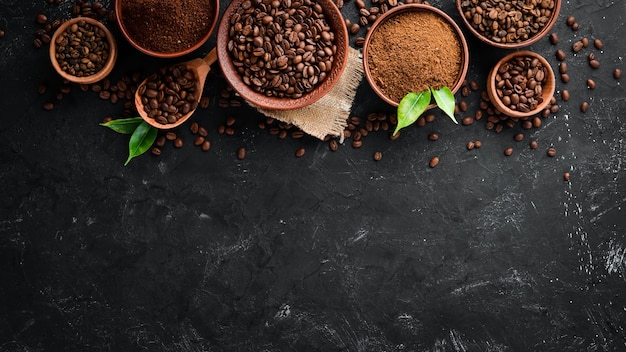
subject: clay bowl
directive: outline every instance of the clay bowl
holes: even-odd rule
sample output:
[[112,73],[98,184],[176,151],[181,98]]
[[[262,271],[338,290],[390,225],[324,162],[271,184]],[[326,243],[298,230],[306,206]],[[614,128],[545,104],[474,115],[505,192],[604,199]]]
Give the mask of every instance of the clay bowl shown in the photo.
[[[51,62],[56,71],[65,79],[71,82],[82,84],[89,84],[97,82],[103,79],[111,72],[115,65],[118,53],[116,41],[110,31],[100,22],[94,19],[86,17],[77,17],[66,22],[57,28],[51,39],[49,53]],[[62,70],[56,58],[57,52],[57,39],[60,36],[74,24],[79,22],[83,21],[99,28],[105,33],[109,48],[109,55],[107,60],[101,70],[91,75],[79,77],[71,74]]]
[[[490,101],[498,111],[505,115],[516,118],[526,118],[541,113],[550,102],[555,90],[555,75],[549,63],[545,58],[538,54],[527,50],[523,50],[508,54],[498,61],[491,70],[488,76],[487,83],[487,91]],[[500,67],[514,58],[528,57],[532,59],[537,59],[545,69],[546,74],[542,86],[542,92],[541,97],[543,100],[535,109],[525,112],[514,110],[505,105],[499,95],[496,85],[496,80]]]
[[494,39],[487,37],[472,26],[473,20],[473,16],[471,12],[466,14],[463,8],[463,2],[472,2],[469,0],[456,0],[456,6],[463,22],[470,32],[481,41],[491,46],[506,49],[517,49],[526,47],[532,45],[546,36],[552,28],[557,20],[560,10],[562,0],[553,0],[554,4],[550,14],[548,20],[540,30],[526,40],[516,43],[515,42],[509,43],[502,43],[494,40]]
[[[134,47],[141,52],[150,56],[160,58],[177,58],[188,54],[200,48],[210,37],[218,21],[219,11],[219,0],[210,0],[211,8],[211,16],[208,20],[210,24],[208,31],[195,43],[189,43],[189,45],[186,49],[172,52],[159,52],[143,46],[135,39],[132,36],[125,24],[125,20],[122,9],[122,3],[125,1],[134,1],[132,0],[115,0],[115,15],[118,26],[123,37]],[[188,16],[194,16],[191,12]]]
[[[448,86],[453,93],[456,93],[461,87],[468,71],[469,63],[469,49],[465,38],[461,30],[451,17],[441,10],[430,5],[418,4],[405,4],[405,5],[393,8],[385,13],[372,25],[365,38],[363,49],[363,64],[365,76],[370,86],[379,97],[389,104],[395,107],[399,106],[399,100],[395,100],[389,97],[379,86],[376,81],[372,72],[369,55],[372,39],[378,29],[386,22],[401,14],[412,12],[427,12],[432,13],[438,16],[448,23],[455,33],[461,46],[461,61],[458,74],[453,84]],[[389,56],[395,55],[404,56],[409,63],[412,60],[419,60],[419,57],[409,55],[405,52],[389,52]],[[433,103],[429,105],[427,109],[433,108],[437,105]],[[411,67],[407,67],[406,70],[416,70],[416,68]],[[428,27],[422,30],[428,31]]]
[[231,16],[240,8],[245,0],[233,0],[226,9],[218,28],[217,39],[218,62],[223,74],[228,82],[237,93],[250,104],[259,108],[275,110],[290,110],[304,107],[317,101],[330,91],[339,80],[347,63],[349,42],[347,30],[341,13],[331,0],[315,0],[312,2],[321,5],[325,19],[334,35],[334,42],[336,46],[333,64],[325,79],[316,85],[314,89],[298,98],[283,98],[274,96],[270,97],[255,91],[246,84],[236,69],[228,49]]

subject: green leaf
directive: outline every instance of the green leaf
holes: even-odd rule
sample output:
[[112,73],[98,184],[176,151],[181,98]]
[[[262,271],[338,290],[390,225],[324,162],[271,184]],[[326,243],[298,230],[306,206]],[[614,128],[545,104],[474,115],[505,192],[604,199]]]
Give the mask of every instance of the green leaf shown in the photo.
[[430,103],[431,97],[431,93],[429,89],[421,92],[410,92],[403,97],[399,104],[397,111],[397,115],[398,121],[397,126],[394,132],[394,136],[401,129],[410,125],[417,121],[417,120],[426,109]]
[[454,114],[455,106],[455,99],[453,94],[448,87],[444,86],[438,90],[431,89],[434,98],[439,108],[447,114],[452,120],[456,125],[458,122],[455,118]]
[[157,136],[158,130],[148,124],[143,120],[137,127],[132,134],[129,143],[129,155],[124,165],[125,166],[129,163],[131,159],[140,155],[147,151],[151,147],[155,140]]
[[132,134],[135,130],[144,120],[140,117],[135,117],[131,118],[118,119],[112,120],[105,123],[100,123],[101,126],[107,127],[111,129],[116,132],[124,134]]

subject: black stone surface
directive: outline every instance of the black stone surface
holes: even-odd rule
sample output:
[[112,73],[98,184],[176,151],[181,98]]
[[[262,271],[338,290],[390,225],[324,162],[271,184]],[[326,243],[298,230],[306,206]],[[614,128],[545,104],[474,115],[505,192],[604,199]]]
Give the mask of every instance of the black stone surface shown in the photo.
[[[544,55],[556,69],[555,49],[566,50],[572,79],[567,85],[557,81],[557,92],[569,88],[572,98],[564,103],[556,93],[561,110],[542,120],[542,127],[525,131],[519,126],[496,133],[485,128],[485,118],[470,126],[456,126],[435,110],[436,120],[423,127],[411,126],[394,142],[382,131],[368,135],[361,149],[353,149],[348,142],[335,152],[313,137],[281,140],[256,126],[261,117],[247,106],[222,109],[216,103],[225,80],[214,73],[206,84],[213,103],[192,118],[208,128],[213,147],[206,154],[194,146],[187,124],[177,131],[187,143],[179,150],[168,144],[159,158],[147,153],[125,166],[128,138],[97,125],[106,116],[121,116],[123,103],[113,104],[75,86],[51,111],[44,111],[41,104],[54,98],[62,82],[49,64],[47,48],[34,49],[35,15],[43,11],[50,18],[69,18],[71,1],[51,6],[45,1],[3,0],[0,9],[0,28],[6,33],[0,42],[0,351],[581,351],[626,351],[626,267],[625,96],[622,82],[612,78],[613,68],[623,68],[626,2],[618,0],[567,0],[554,30],[562,40],[556,47],[546,39],[529,48]],[[172,61],[148,58],[125,43],[112,24],[121,52],[112,80],[137,69],[145,75]],[[471,52],[469,79],[484,83],[489,67],[508,52],[483,45],[467,33]],[[370,112],[393,112],[362,81],[352,113],[364,119]],[[603,39],[603,51],[589,47],[574,57],[570,44],[583,37]],[[217,128],[229,114],[238,117],[234,136],[218,135]],[[451,0],[431,2],[461,23]],[[594,50],[602,65],[597,71],[588,67],[585,56]],[[566,16],[575,15],[581,27],[575,32],[564,24]],[[479,107],[478,91],[465,99],[472,113]],[[343,14],[355,22],[354,2],[346,1]],[[468,151],[464,146],[470,140],[481,140],[484,147]],[[205,54],[214,44],[214,37],[190,58]],[[238,160],[234,152],[243,145],[249,152],[244,160]],[[427,167],[432,156],[442,159],[436,169]],[[435,131],[442,137],[434,143],[425,137]],[[596,80],[596,90],[586,88],[587,77]],[[522,143],[512,140],[517,131],[526,134]],[[299,146],[307,149],[303,158],[293,156]],[[49,87],[45,94],[36,93],[41,81]],[[578,110],[582,101],[591,103],[585,114]],[[538,140],[538,150],[528,148],[530,139]],[[545,155],[551,145],[558,151],[555,157]],[[381,162],[372,159],[375,150],[383,153]],[[512,156],[502,155],[507,146],[515,148]]]

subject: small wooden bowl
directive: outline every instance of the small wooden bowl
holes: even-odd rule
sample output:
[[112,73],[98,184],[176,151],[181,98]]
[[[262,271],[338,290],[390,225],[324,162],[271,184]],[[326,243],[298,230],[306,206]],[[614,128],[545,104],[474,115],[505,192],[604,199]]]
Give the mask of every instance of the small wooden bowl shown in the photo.
[[517,43],[500,43],[486,37],[472,26],[471,24],[464,14],[464,11],[462,5],[463,1],[469,1],[467,0],[456,0],[456,6],[462,20],[465,25],[472,34],[481,41],[491,46],[506,49],[520,49],[532,45],[546,36],[557,21],[561,6],[562,0],[554,0],[554,7],[547,23],[543,26],[541,30],[527,40]]
[[[118,26],[124,38],[134,47],[141,52],[152,57],[163,58],[177,58],[189,54],[202,46],[210,37],[218,21],[219,11],[219,1],[215,0],[211,1],[211,9],[212,9],[210,21],[211,25],[206,33],[200,40],[184,50],[172,52],[160,52],[151,50],[140,45],[129,33],[124,23],[122,8],[122,1],[133,1],[131,0],[115,0],[115,15]],[[193,16],[193,14],[188,14],[189,16]]]
[[[491,70],[488,76],[487,83],[487,91],[490,101],[498,111],[505,115],[516,118],[526,118],[541,113],[550,102],[555,90],[555,75],[548,61],[540,55],[534,52],[523,50],[508,54],[498,61]],[[497,94],[496,81],[496,76],[501,65],[517,57],[528,57],[538,59],[544,68],[547,75],[545,81],[542,85],[542,94],[543,102],[539,104],[535,109],[525,112],[511,109],[504,104]]]
[[[65,79],[71,82],[82,84],[89,84],[97,82],[103,79],[111,72],[115,65],[118,53],[116,41],[110,31],[100,22],[94,19],[86,17],[77,17],[66,22],[59,26],[51,38],[49,52],[51,62],[56,71]],[[107,61],[101,70],[94,74],[87,76],[80,77],[72,75],[62,70],[56,58],[56,39],[71,26],[81,21],[84,21],[101,29],[106,35],[109,46],[109,56]]]
[[[375,21],[366,35],[362,51],[364,72],[366,78],[370,86],[379,97],[392,106],[397,107],[399,102],[392,99],[386,95],[377,85],[372,75],[369,65],[369,59],[368,54],[372,37],[376,30],[386,21],[396,16],[405,12],[414,11],[431,12],[445,20],[451,26],[455,33],[461,46],[461,61],[459,72],[454,84],[450,88],[453,94],[457,92],[461,87],[468,71],[469,65],[469,49],[465,38],[462,31],[452,18],[443,11],[430,5],[420,4],[404,4],[406,5],[396,7],[386,12]],[[389,55],[397,55],[406,56],[408,53],[396,53],[390,52]],[[420,58],[415,58],[408,56],[406,60],[417,60]],[[437,104],[430,104],[427,109],[433,108]]]
[[314,0],[313,2],[321,5],[325,18],[334,34],[337,48],[332,67],[323,82],[319,83],[314,89],[298,98],[291,98],[269,97],[252,89],[244,83],[241,75],[237,72],[227,48],[229,40],[230,20],[232,14],[240,7],[244,0],[233,0],[227,8],[218,27],[217,40],[217,52],[219,65],[225,78],[235,91],[245,100],[256,107],[273,110],[290,110],[304,107],[316,102],[331,90],[340,79],[346,65],[348,57],[349,40],[346,26],[341,13],[332,0]]

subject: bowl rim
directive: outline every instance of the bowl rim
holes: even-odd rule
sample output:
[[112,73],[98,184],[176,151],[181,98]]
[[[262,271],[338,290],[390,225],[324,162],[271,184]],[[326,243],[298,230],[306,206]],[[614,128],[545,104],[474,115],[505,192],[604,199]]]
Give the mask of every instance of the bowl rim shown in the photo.
[[123,0],[115,0],[115,20],[122,35],[125,39],[128,42],[136,49],[145,54],[153,57],[162,58],[177,58],[192,53],[206,43],[213,33],[219,19],[219,0],[211,0],[211,4],[213,5],[213,9],[212,13],[213,20],[206,34],[193,45],[188,48],[181,51],[167,52],[160,52],[151,50],[141,46],[141,45],[134,40],[124,25],[122,13],[122,5]]
[[507,116],[521,118],[533,116],[539,113],[550,103],[550,99],[546,99],[533,110],[526,112],[522,112],[518,110],[513,110],[505,106],[496,94],[495,77],[499,67],[504,63],[516,57],[528,57],[537,58],[547,70],[547,80],[552,83],[547,86],[548,90],[542,90],[542,95],[553,97],[556,87],[556,78],[553,70],[546,58],[535,52],[528,50],[519,50],[508,54],[501,58],[492,68],[488,76],[487,83],[487,91],[490,101],[499,112]]
[[315,103],[329,92],[339,82],[347,64],[349,45],[349,38],[343,17],[340,11],[331,0],[314,0],[314,2],[320,4],[329,25],[333,30],[337,47],[333,66],[325,80],[317,85],[315,89],[296,99],[289,98],[269,97],[261,93],[256,92],[248,87],[243,81],[240,74],[236,70],[228,52],[227,47],[229,41],[230,17],[244,0],[233,0],[226,9],[218,26],[217,39],[217,45],[218,63],[223,75],[234,91],[250,104],[256,107],[271,110],[291,110],[301,108]]
[[[84,17],[80,16],[71,19],[65,22],[58,27],[51,38],[49,50],[50,61],[54,68],[61,77],[71,82],[82,84],[89,84],[97,82],[105,78],[113,69],[116,63],[118,53],[116,40],[108,28],[104,24],[97,20],[90,17]],[[75,23],[81,22],[79,21],[83,21],[96,26],[101,29],[105,33],[109,46],[109,56],[107,61],[101,70],[89,76],[79,77],[70,74],[62,70],[56,58],[56,40],[65,30]]]
[[455,0],[457,10],[465,26],[476,38],[485,43],[494,47],[505,49],[519,49],[524,48],[533,44],[544,38],[553,27],[558,19],[562,1],[560,0],[555,0],[555,6],[548,22],[540,31],[528,40],[517,43],[499,43],[491,40],[480,33],[473,27],[465,17],[463,11],[461,4],[462,0]]
[[[367,80],[370,86],[379,97],[392,106],[397,107],[400,103],[394,101],[385,95],[374,82],[368,65],[369,61],[368,56],[370,42],[373,34],[377,28],[390,18],[403,12],[414,11],[425,11],[434,13],[442,18],[450,25],[457,36],[461,47],[461,68],[454,85],[450,89],[454,95],[462,86],[468,71],[470,56],[467,41],[461,29],[455,21],[446,13],[442,10],[431,5],[413,3],[395,7],[381,15],[370,28],[366,35],[362,50],[362,58],[364,73]],[[427,110],[433,108],[438,105],[434,103],[427,106]]]

